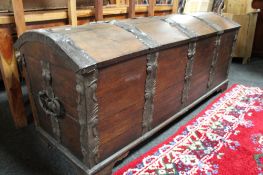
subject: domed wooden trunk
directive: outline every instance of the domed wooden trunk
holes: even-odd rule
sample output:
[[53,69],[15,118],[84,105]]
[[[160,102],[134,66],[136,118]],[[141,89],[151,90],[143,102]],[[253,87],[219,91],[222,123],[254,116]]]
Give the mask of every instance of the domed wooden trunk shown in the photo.
[[238,32],[239,25],[213,13],[199,13],[190,15],[174,15],[94,23],[77,27],[63,27],[30,31],[23,34],[16,43],[16,48],[20,51],[26,72],[36,116],[38,131],[50,141],[59,149],[81,170],[87,174],[94,174],[100,172],[108,166],[131,149],[152,135],[212,93],[226,87],[232,48]]

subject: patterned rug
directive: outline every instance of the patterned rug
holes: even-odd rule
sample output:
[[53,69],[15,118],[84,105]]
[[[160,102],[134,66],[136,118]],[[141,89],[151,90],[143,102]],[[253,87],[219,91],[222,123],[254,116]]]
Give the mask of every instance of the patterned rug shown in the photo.
[[216,99],[199,114],[185,125],[179,129],[176,133],[165,141],[137,159],[122,168],[115,173],[117,175],[121,174],[126,175],[186,175],[194,174],[207,175],[219,174],[228,175],[263,175],[263,89],[255,87],[248,87],[241,85],[234,85]]

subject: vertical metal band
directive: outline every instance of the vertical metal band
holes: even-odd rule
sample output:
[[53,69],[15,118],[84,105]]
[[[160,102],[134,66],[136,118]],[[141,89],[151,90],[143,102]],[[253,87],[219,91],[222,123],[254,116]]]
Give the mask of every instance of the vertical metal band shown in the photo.
[[156,84],[157,68],[158,64],[157,60],[159,53],[152,53],[147,55],[147,76],[145,86],[145,100],[143,116],[143,125],[142,132],[143,134],[151,130],[152,128],[153,112],[154,104],[153,106],[153,101],[155,93]]
[[[154,107],[153,102],[155,93],[156,81],[156,77],[158,64],[157,60],[159,55],[158,51],[154,53],[149,53],[147,56],[147,69],[146,67],[147,75],[145,85],[145,100],[143,116],[142,125],[142,134],[144,134],[152,129],[153,111]],[[131,33],[140,41],[145,45],[150,48],[155,48],[159,46],[159,44],[142,31],[135,26],[123,22],[115,21],[111,21],[110,23],[123,29]]]
[[[54,98],[55,96],[51,85],[52,83],[52,79],[50,70],[50,66],[49,62],[41,60],[42,73],[43,83],[42,81],[42,86],[44,90],[47,95],[48,96]],[[58,118],[54,116],[47,113],[45,114],[48,115],[49,115],[51,122],[52,129],[55,139],[59,142],[61,142],[61,138],[60,127]]]
[[214,48],[212,60],[210,68],[208,82],[207,87],[209,90],[212,86],[214,82],[215,74],[215,70],[218,60],[220,47],[221,45],[221,35],[217,35],[215,43],[215,48]]
[[193,40],[189,43],[187,57],[188,57],[188,61],[186,67],[185,73],[184,84],[181,101],[183,105],[186,105],[186,103],[189,97],[189,92],[191,84],[192,71],[193,69],[194,59],[196,51],[196,42],[197,34],[193,31],[188,28],[182,24],[178,23],[171,18],[166,18],[168,19],[164,19],[164,21],[175,27],[191,39]]
[[191,80],[193,67],[194,62],[194,58],[196,51],[196,42],[193,42],[189,43],[188,53],[187,58],[188,56],[188,61],[186,67],[184,83],[184,85],[182,97],[182,104],[185,105],[189,97],[189,93]]
[[195,18],[206,24],[211,28],[217,32],[217,36],[216,38],[215,45],[212,58],[212,62],[210,67],[209,76],[207,87],[209,89],[211,88],[214,82],[215,74],[215,70],[217,62],[218,62],[219,52],[221,44],[221,37],[224,32],[224,31],[221,26],[218,25],[206,19],[202,18],[199,16],[191,15]]
[[77,83],[76,86],[76,90],[78,94],[77,104],[78,104],[77,110],[78,110],[80,129],[80,140],[81,148],[83,156],[83,161],[88,167],[92,167],[98,163],[99,155],[98,156],[99,146],[99,135],[97,130],[98,120],[98,104],[96,96],[97,82],[98,75],[98,71],[99,70],[95,69],[83,75],[77,74],[76,79]]

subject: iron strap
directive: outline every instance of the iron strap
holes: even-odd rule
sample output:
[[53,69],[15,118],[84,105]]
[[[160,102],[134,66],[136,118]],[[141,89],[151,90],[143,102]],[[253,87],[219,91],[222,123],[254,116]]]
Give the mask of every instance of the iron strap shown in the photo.
[[197,16],[193,15],[193,17],[208,25],[211,28],[217,32],[216,41],[215,40],[215,45],[213,53],[212,60],[210,68],[208,81],[207,88],[211,88],[214,82],[215,74],[215,68],[218,61],[220,47],[221,45],[221,41],[222,35],[224,32],[224,30],[218,25],[210,21],[199,16]]
[[189,44],[188,51],[187,58],[188,56],[188,61],[186,66],[185,75],[183,91],[182,96],[182,104],[185,105],[189,97],[189,95],[191,80],[193,67],[195,54],[196,52],[196,42],[192,42],[190,43]]
[[[145,99],[143,116],[142,129],[142,134],[144,134],[152,129],[153,111],[154,106],[153,103],[155,93],[156,83],[156,78],[158,63],[158,59],[159,53],[157,52],[152,52],[154,53],[149,53],[147,56],[147,65],[146,69],[147,75],[145,85]],[[126,23],[117,21],[114,20],[109,23],[112,24],[121,28],[131,33],[141,42],[148,47],[152,49],[156,48],[160,45],[156,42],[152,38],[142,31],[135,26],[131,24]]]
[[159,46],[159,45],[156,41],[155,42],[152,38],[142,31],[135,26],[134,25],[123,22],[118,21],[114,20],[108,23],[110,23],[111,24],[119,27],[131,33],[139,40],[145,45],[149,47],[150,48],[155,48]]
[[201,16],[191,15],[193,17],[206,24],[211,28],[216,31],[218,35],[220,35],[224,33],[224,31],[221,26],[218,25],[206,19],[199,17]]
[[99,152],[99,135],[97,130],[98,120],[98,104],[96,96],[97,83],[98,77],[98,71],[99,70],[95,69],[83,75],[77,73],[76,80],[76,90],[78,94],[77,103],[77,109],[79,118],[80,130],[80,139],[81,149],[83,156],[83,162],[90,168],[94,166],[98,163],[99,159],[98,150]]
[[183,33],[192,40],[190,43],[189,43],[187,56],[188,60],[185,71],[184,85],[182,94],[182,98],[181,101],[183,105],[185,105],[189,97],[189,95],[192,73],[194,61],[194,59],[196,51],[196,47],[197,43],[196,42],[197,38],[197,34],[193,31],[188,28],[182,24],[178,23],[174,20],[170,18],[167,18],[163,20],[168,23],[172,26],[177,28],[177,29]]
[[197,34],[193,31],[191,30],[187,27],[182,24],[181,24],[177,22],[171,18],[167,18],[162,20],[166,22],[169,24],[174,27],[175,27],[180,31],[185,34],[185,35],[191,39],[194,39],[195,40],[197,36]]
[[[42,81],[42,86],[43,90],[38,93],[39,102],[41,107],[44,111],[50,118],[52,128],[55,139],[60,143],[61,141],[61,136],[60,129],[59,120],[56,115],[56,114],[52,112],[54,110],[47,110],[47,107],[53,106],[57,103],[53,103],[54,102],[56,98],[53,91],[52,86],[52,79],[50,70],[50,66],[49,62],[41,60],[42,73],[43,83]],[[46,105],[42,104],[41,99],[40,101],[41,96],[40,98],[41,93],[45,95],[48,101],[48,102]],[[56,102],[59,103],[57,99]],[[59,104],[58,105],[59,107]]]
[[151,130],[152,128],[153,112],[154,104],[153,106],[153,101],[155,93],[156,83],[157,68],[158,64],[157,61],[159,54],[160,53],[151,53],[147,55],[147,74],[145,86],[145,100],[143,116],[143,121],[142,132],[143,134]]
[[208,81],[207,88],[211,88],[214,82],[215,74],[215,70],[218,60],[219,56],[219,52],[221,44],[221,37],[222,37],[221,35],[217,35],[215,43],[215,47],[213,53],[212,60],[210,68]]

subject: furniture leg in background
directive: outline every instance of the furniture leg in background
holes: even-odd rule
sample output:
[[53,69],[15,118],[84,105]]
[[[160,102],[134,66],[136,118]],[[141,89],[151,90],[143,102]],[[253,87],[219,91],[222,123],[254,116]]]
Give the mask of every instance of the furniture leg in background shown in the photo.
[[10,109],[13,119],[15,127],[20,128],[27,126],[27,118],[25,112],[24,104],[23,101],[23,97],[20,83],[18,69],[17,65],[17,61],[15,57],[13,46],[13,42],[12,35],[9,30],[1,29],[0,27],[0,64],[1,72],[6,91],[8,98],[9,105]]

